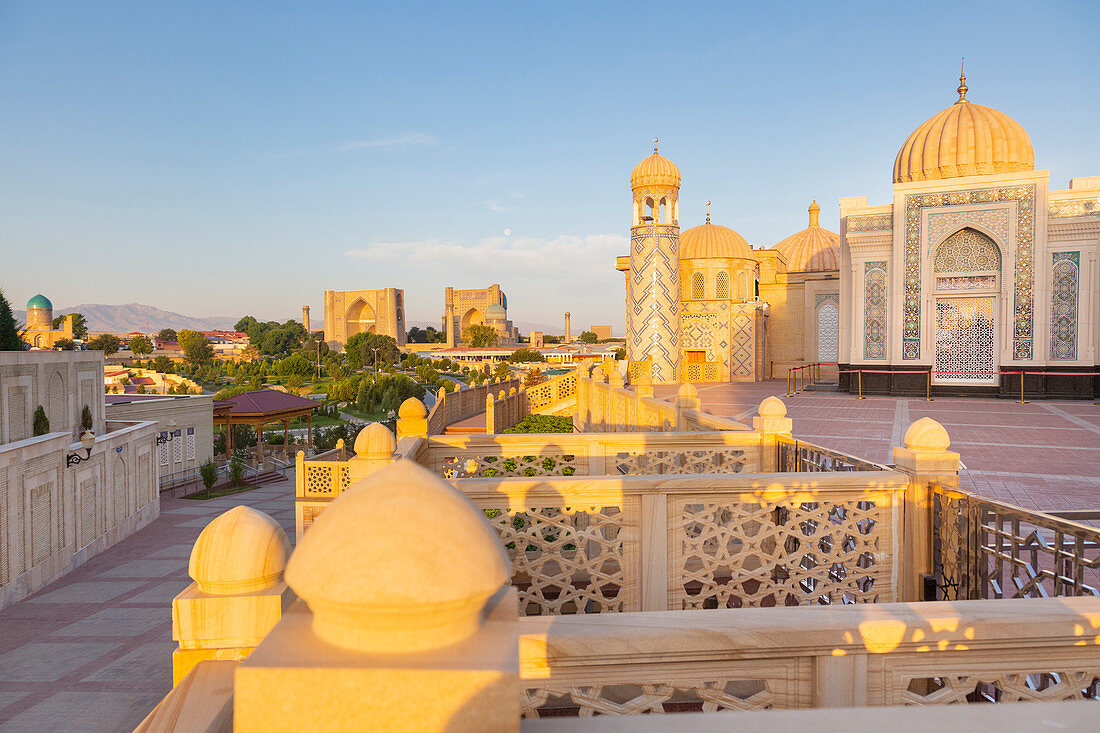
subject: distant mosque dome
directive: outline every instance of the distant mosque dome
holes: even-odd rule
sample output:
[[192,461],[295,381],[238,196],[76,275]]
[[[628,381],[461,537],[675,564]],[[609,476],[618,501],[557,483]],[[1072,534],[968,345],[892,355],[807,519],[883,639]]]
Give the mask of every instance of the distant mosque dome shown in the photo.
[[820,226],[819,219],[820,206],[815,201],[809,207],[809,227],[790,236],[773,246],[772,249],[780,252],[787,259],[787,272],[818,272],[839,270],[840,256],[839,235]]
[[683,231],[680,236],[680,259],[731,258],[753,259],[750,246],[740,234],[727,227],[710,223],[709,214],[706,223]]
[[27,309],[52,309],[52,302],[42,294],[37,294],[27,301]]
[[655,145],[653,153],[636,165],[632,172],[630,179],[632,189],[655,187],[668,187],[679,188],[681,183],[681,173],[677,166],[670,160],[658,154]]
[[506,312],[504,307],[499,304],[493,304],[486,308],[485,317],[488,320],[504,320],[506,317]]
[[966,99],[967,88],[964,73],[960,75],[959,98],[956,103],[927,120],[911,134],[900,149],[895,162],[893,180],[898,183],[1034,170],[1034,151],[1029,137],[1022,125],[998,110],[973,103]]

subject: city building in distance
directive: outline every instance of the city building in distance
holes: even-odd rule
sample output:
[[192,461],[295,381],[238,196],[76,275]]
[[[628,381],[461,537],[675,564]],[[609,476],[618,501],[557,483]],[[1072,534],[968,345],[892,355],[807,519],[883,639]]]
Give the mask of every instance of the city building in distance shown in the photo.
[[358,333],[374,333],[394,337],[399,347],[406,344],[404,289],[386,288],[372,290],[338,291],[326,290],[324,294],[324,329],[325,339],[330,348],[341,350],[350,337]]

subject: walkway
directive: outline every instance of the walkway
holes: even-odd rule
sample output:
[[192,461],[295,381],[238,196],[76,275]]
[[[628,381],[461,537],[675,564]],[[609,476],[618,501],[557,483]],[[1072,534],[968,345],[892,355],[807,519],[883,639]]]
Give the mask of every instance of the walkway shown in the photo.
[[[1034,401],[1023,405],[1005,399],[936,397],[932,402],[911,398],[871,397],[859,400],[845,393],[812,391],[785,398],[785,379],[759,383],[696,385],[705,412],[750,422],[761,400],[768,395],[780,396],[788,406],[788,415],[794,419],[795,438],[882,463],[892,463],[892,447],[901,445],[905,430],[914,421],[927,415],[944,425],[952,440],[951,449],[960,453],[964,469],[959,480],[962,488],[988,497],[1030,508],[1055,510],[1100,508],[1100,407],[1088,401]],[[671,400],[677,387],[655,387],[655,396]]]
[[171,599],[188,584],[187,565],[191,548],[200,531],[214,517],[237,504],[246,504],[274,516],[294,539],[293,474],[291,479],[237,495],[206,501],[162,500],[162,516],[141,531],[114,546],[39,593],[0,612],[0,729],[3,733],[63,731],[129,731],[140,722],[172,686],[171,655],[176,645],[171,638]]

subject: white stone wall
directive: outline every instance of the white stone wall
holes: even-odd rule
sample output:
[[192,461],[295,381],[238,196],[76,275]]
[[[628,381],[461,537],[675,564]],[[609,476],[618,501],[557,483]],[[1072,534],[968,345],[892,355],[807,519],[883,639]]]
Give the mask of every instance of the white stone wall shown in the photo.
[[104,355],[98,351],[30,351],[25,352],[0,352],[0,445],[32,437],[32,423],[34,410],[41,404],[50,420],[50,431],[68,433],[74,440],[78,437],[81,412],[85,404],[91,409],[94,433],[103,432],[105,418],[103,392]]
[[[171,439],[156,447],[155,458],[160,475],[164,477],[197,467],[213,456],[213,397],[209,395],[166,396],[162,399],[144,399],[126,403],[116,403],[107,406],[107,416],[109,420],[150,421],[156,424],[155,432],[157,436],[169,437],[171,432]],[[171,421],[176,426],[170,431],[167,424]]]

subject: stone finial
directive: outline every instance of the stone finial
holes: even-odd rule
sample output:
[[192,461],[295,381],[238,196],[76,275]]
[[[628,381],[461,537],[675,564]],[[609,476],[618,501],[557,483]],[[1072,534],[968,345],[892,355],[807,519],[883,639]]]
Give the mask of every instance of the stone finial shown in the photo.
[[202,592],[214,595],[240,594],[264,589],[281,580],[291,549],[288,537],[278,522],[264,513],[243,505],[238,505],[215,518],[202,530],[191,552],[188,568],[188,573]]
[[481,613],[488,599],[509,583],[512,569],[498,537],[484,515],[469,499],[437,476],[411,461],[400,461],[358,482],[331,502],[300,541],[286,569],[285,580],[311,607],[313,632],[324,641],[343,648],[380,653],[405,653],[445,647],[471,637],[482,624]]
[[596,382],[603,383],[604,381],[604,374],[603,369],[597,366],[591,370],[591,379]]
[[905,447],[914,452],[923,453],[946,451],[950,444],[950,438],[944,427],[936,421],[925,416],[911,424],[904,436]]
[[417,420],[424,419],[427,415],[427,410],[424,404],[418,399],[414,397],[410,397],[401,404],[398,410],[398,415],[401,420]]
[[693,409],[700,405],[700,401],[697,389],[691,383],[682,383],[678,389],[676,403],[682,407]]
[[354,443],[354,450],[358,458],[379,458],[385,456],[392,456],[396,450],[396,442],[392,432],[380,423],[374,422],[369,424],[358,433]]
[[768,418],[781,418],[786,416],[787,410],[785,403],[777,397],[773,396],[768,396],[759,404],[758,413],[761,417]]

